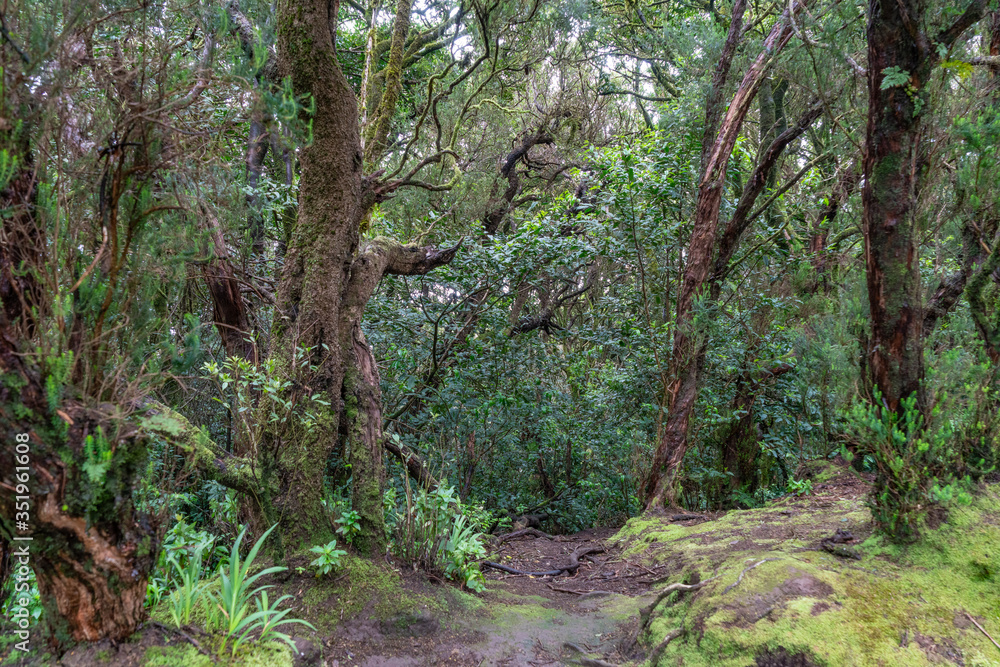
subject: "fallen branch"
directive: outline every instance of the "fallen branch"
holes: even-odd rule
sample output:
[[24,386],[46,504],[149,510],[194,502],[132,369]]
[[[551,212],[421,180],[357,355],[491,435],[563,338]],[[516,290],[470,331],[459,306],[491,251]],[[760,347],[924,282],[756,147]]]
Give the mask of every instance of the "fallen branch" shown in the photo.
[[967,612],[965,612],[966,617],[995,645],[1000,650],[1000,643],[993,639],[993,637]]
[[675,521],[698,520],[702,520],[706,518],[702,515],[690,514],[677,514],[670,517],[670,521],[674,522]]
[[780,560],[779,558],[766,558],[744,569],[740,574],[737,580],[723,590],[723,595],[725,594],[738,585],[742,580],[745,574],[749,571],[766,562]]
[[525,528],[497,537],[498,545],[521,536],[529,535],[538,538],[553,540],[553,536],[547,534],[539,530],[532,528]]
[[589,554],[596,553],[603,553],[603,547],[589,546],[577,548],[571,555],[568,563],[557,568],[545,571],[535,572],[522,571],[497,563],[489,561],[485,561],[480,565],[480,569],[492,568],[512,574],[523,576],[558,576],[563,573],[572,574],[581,566],[580,558]]

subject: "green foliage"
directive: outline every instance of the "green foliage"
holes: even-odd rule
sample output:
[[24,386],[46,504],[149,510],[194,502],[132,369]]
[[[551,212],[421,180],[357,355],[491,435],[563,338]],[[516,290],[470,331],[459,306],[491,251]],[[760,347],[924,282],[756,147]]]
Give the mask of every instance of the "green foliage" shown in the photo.
[[361,530],[360,519],[360,514],[354,510],[349,510],[343,512],[339,518],[334,523],[338,526],[336,532],[344,537],[347,543],[351,544],[356,536],[360,534]]
[[880,89],[885,90],[894,87],[899,87],[906,86],[909,82],[911,77],[910,73],[896,66],[891,66],[882,70],[883,78],[880,84]]
[[406,562],[429,569],[442,572],[448,577],[477,592],[484,590],[485,583],[477,562],[486,556],[481,534],[462,512],[463,508],[453,487],[446,487],[443,483],[431,492],[421,489],[412,494],[407,483],[404,508],[394,508],[389,522],[395,526],[392,544],[397,556]]
[[451,579],[458,580],[471,590],[482,593],[485,589],[485,579],[478,565],[478,561],[486,557],[485,549],[480,539],[481,534],[476,532],[475,528],[465,515],[461,515],[455,519],[451,532],[442,549],[445,575]]
[[809,495],[812,493],[812,481],[808,479],[802,480],[789,479],[787,488],[789,493],[793,493],[798,496]]
[[95,434],[87,435],[84,442],[84,450],[85,458],[82,467],[92,484],[99,485],[103,482],[104,477],[111,464],[113,453],[112,445],[104,436],[102,427],[98,427]]
[[178,589],[187,586],[187,590],[180,595],[196,597],[189,606],[193,606],[201,592],[194,589],[198,586],[188,586],[189,581],[195,584],[200,580],[212,574],[218,566],[226,562],[230,552],[220,543],[217,537],[204,530],[199,530],[185,520],[183,516],[177,515],[174,523],[165,535],[156,566],[151,574],[147,588],[146,608],[153,608],[157,606],[164,595],[169,595],[173,605],[172,593]]
[[[227,562],[219,570],[220,587],[218,593],[209,594],[219,613],[214,616],[224,636],[220,649],[220,654],[231,641],[232,654],[256,632],[260,632],[261,640],[278,639],[294,647],[294,643],[287,635],[277,630],[281,625],[300,624],[314,629],[312,625],[304,620],[286,617],[290,610],[279,610],[279,605],[292,596],[281,596],[271,604],[266,591],[273,586],[264,585],[254,588],[254,584],[262,577],[288,569],[277,566],[268,567],[250,574],[253,562],[267,537],[275,529],[276,525],[268,529],[254,544],[244,559],[238,550],[247,529],[242,530],[233,545]],[[251,601],[256,610],[252,612]]]
[[320,411],[329,407],[330,402],[319,393],[310,394],[289,390],[294,386],[307,386],[319,369],[312,361],[314,348],[295,348],[292,357],[292,376],[279,378],[278,360],[272,357],[257,365],[238,357],[229,357],[221,364],[213,361],[205,363],[202,368],[205,377],[215,385],[220,395],[228,398],[213,397],[221,405],[233,404],[233,418],[240,423],[240,429],[249,440],[251,451],[258,451],[265,429],[281,433],[285,427],[295,424],[309,431],[316,426]]
[[209,544],[199,543],[190,551],[186,553],[185,564],[181,563],[177,556],[177,551],[168,552],[167,560],[176,575],[177,588],[172,591],[169,596],[169,608],[171,617],[177,628],[190,623],[193,610],[205,590],[205,584],[201,581],[203,552]]
[[[919,536],[921,518],[933,504],[954,499],[967,502],[968,494],[954,483],[953,472],[956,468],[955,432],[952,421],[940,419],[940,405],[935,406],[931,416],[933,428],[926,427],[924,417],[917,407],[915,395],[901,399],[899,411],[893,411],[881,404],[881,394],[875,389],[875,404],[858,404],[851,414],[852,426],[862,445],[862,449],[875,460],[876,480],[869,498],[873,521],[877,529],[893,540],[900,542],[913,541]],[[845,449],[843,453],[845,459],[852,460],[852,454]]]
[[310,566],[315,568],[317,577],[324,576],[340,568],[342,557],[346,555],[346,551],[337,549],[337,540],[332,540],[324,545],[313,546],[309,551],[318,554],[317,558],[310,562]]

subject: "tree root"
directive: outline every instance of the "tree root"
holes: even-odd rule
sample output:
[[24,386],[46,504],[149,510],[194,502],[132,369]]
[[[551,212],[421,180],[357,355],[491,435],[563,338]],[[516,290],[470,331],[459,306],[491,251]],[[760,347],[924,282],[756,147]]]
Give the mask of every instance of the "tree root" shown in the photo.
[[728,586],[723,591],[723,595],[727,593],[741,582],[745,574],[749,571],[766,562],[780,560],[779,558],[766,558],[749,566],[742,571],[736,581]]
[[209,657],[213,657],[209,652],[205,650],[197,640],[180,628],[171,627],[159,622],[153,622],[149,623],[150,626],[155,627],[165,633],[169,632],[177,634],[187,641],[193,646],[202,654]]
[[571,555],[568,563],[551,570],[536,572],[521,571],[511,567],[490,561],[485,561],[480,565],[480,569],[492,568],[512,574],[523,576],[558,576],[563,573],[572,574],[581,566],[580,558],[589,554],[596,553],[604,553],[604,548],[595,546],[586,546],[577,548]]
[[647,628],[653,612],[663,599],[672,593],[676,591],[686,592],[699,589],[707,583],[717,578],[718,576],[697,583],[688,585],[680,583],[675,583],[668,586],[659,592],[656,599],[648,606],[640,611],[640,625],[637,637]]
[[677,628],[666,635],[666,637],[656,647],[651,654],[649,660],[649,664],[654,666],[657,665],[660,657],[671,641],[680,637],[685,633],[684,628]]
[[524,528],[497,537],[497,545],[502,544],[507,541],[520,537],[528,535],[538,538],[553,540],[554,537],[534,528]]

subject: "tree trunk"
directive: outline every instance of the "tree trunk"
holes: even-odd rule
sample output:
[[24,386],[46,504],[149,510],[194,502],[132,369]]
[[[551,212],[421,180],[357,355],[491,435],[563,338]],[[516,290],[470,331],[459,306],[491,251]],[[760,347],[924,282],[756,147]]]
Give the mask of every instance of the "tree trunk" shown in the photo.
[[[764,44],[764,48],[749,68],[723,117],[718,130],[702,153],[703,174],[700,186],[692,234],[687,251],[683,282],[678,299],[672,359],[673,380],[666,390],[668,411],[644,490],[646,510],[652,510],[666,503],[674,504],[676,478],[688,446],[687,436],[691,417],[697,398],[700,375],[704,360],[704,339],[694,328],[694,309],[696,297],[701,293],[712,267],[726,167],[745,118],[774,56],[786,45],[793,32],[787,11],[773,27]],[[723,53],[733,50],[742,35],[741,21],[744,6],[741,2],[734,6],[733,20]],[[706,131],[720,112],[712,106],[722,100],[716,92],[725,82],[725,73],[720,77],[717,71],[706,112]],[[804,4],[798,2],[791,10],[800,12]],[[736,233],[733,248],[740,235]]]
[[360,514],[363,531],[357,546],[372,555],[384,549],[382,434],[381,400],[377,369],[360,326],[364,308],[385,273],[422,274],[451,260],[458,248],[442,251],[379,240],[359,253],[359,226],[377,197],[362,176],[363,157],[356,98],[337,61],[334,43],[337,2],[284,0],[278,4],[278,49],[281,74],[289,77],[296,95],[309,95],[315,106],[312,122],[312,143],[300,149],[299,212],[288,246],[278,292],[271,354],[285,380],[297,377],[296,349],[309,351],[306,360],[317,370],[291,389],[292,399],[321,400],[312,404],[314,423],[309,429],[294,424],[283,430],[270,430],[265,438],[266,489],[267,494],[257,511],[259,523],[279,522],[283,546],[298,551],[328,540],[332,532],[329,517],[323,505],[325,462],[345,436],[353,475],[352,508]]
[[[880,391],[886,408],[898,412],[902,399],[915,396],[918,408],[925,412],[923,348],[924,318],[919,259],[920,232],[916,204],[928,162],[921,142],[920,125],[929,99],[927,85],[933,69],[940,59],[938,46],[950,47],[963,31],[981,18],[987,2],[975,0],[955,23],[932,39],[923,33],[925,5],[917,0],[871,1],[867,29],[869,106],[863,174],[863,228],[871,327],[868,355],[873,384]],[[886,74],[894,72],[902,81],[885,80]]]
[[[140,430],[116,415],[113,405],[93,405],[72,396],[72,387],[62,386],[55,373],[45,373],[21,353],[5,317],[0,317],[0,372],[5,380],[0,384],[0,430],[6,444],[0,450],[0,533],[10,544],[16,557],[26,547],[30,564],[34,570],[45,611],[46,634],[57,652],[73,641],[123,640],[133,633],[145,616],[144,606],[148,576],[155,563],[158,545],[151,519],[137,511],[132,502],[133,483],[142,475],[146,461],[146,440]],[[17,515],[26,496],[30,503],[25,526]]]
[[309,362],[318,369],[306,387],[296,389],[299,395],[318,395],[330,405],[317,413],[316,426],[291,433],[269,433],[265,440],[273,461],[265,461],[262,467],[273,466],[275,496],[261,508],[264,522],[279,521],[281,538],[295,551],[329,540],[333,530],[324,504],[323,473],[328,455],[336,446],[342,400],[345,365],[353,354],[350,348],[344,350],[341,312],[353,258],[359,242],[358,225],[362,217],[362,158],[355,96],[337,62],[331,20],[335,20],[338,4],[320,0],[301,2],[283,1],[277,7],[279,70],[290,79],[296,95],[309,95],[316,106],[312,121],[313,143],[302,148],[298,217],[287,251],[277,297],[278,309],[272,331],[272,357],[277,360],[278,372],[289,379],[295,376],[295,349],[309,349]]

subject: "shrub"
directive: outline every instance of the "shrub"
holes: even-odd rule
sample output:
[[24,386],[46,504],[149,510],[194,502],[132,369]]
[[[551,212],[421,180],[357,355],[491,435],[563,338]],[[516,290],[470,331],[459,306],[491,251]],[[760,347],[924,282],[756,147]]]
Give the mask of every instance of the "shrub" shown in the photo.
[[[267,537],[276,528],[276,523],[260,537],[247,555],[245,560],[241,560],[239,548],[246,531],[242,529],[232,548],[228,563],[219,569],[220,589],[217,595],[212,596],[217,610],[215,617],[225,635],[219,651],[225,651],[227,643],[232,640],[232,655],[255,631],[259,631],[261,640],[277,639],[285,642],[295,650],[294,643],[287,635],[275,629],[280,626],[290,624],[301,624],[315,630],[314,626],[304,620],[286,617],[290,610],[278,610],[279,605],[292,596],[286,594],[271,603],[266,592],[271,586],[252,587],[260,578],[269,574],[285,571],[286,567],[272,566],[249,575],[254,560]],[[256,608],[251,614],[251,600]]]
[[343,512],[339,518],[335,522],[339,527],[335,530],[338,534],[342,535],[348,544],[353,543],[353,539],[361,532],[360,515],[357,511],[350,510]]
[[[875,466],[876,478],[868,500],[876,529],[895,542],[910,542],[918,538],[920,521],[932,504],[955,498],[963,502],[969,497],[954,482],[953,471],[957,469],[954,428],[950,420],[940,420],[940,404],[933,409],[931,417],[934,428],[925,428],[924,416],[916,406],[916,395],[901,399],[900,411],[892,411],[883,405],[880,393],[875,391],[875,404],[857,404],[850,415],[851,425],[861,443],[861,450],[872,457]],[[845,449],[842,454],[849,462],[854,456]]]
[[462,505],[453,487],[440,486],[433,491],[420,490],[415,494],[411,492],[407,479],[406,507],[392,512],[388,523],[394,526],[395,535],[392,543],[397,556],[414,565],[441,572],[448,578],[458,581],[470,589],[480,593],[485,587],[483,578],[476,561],[486,556],[481,539],[481,534],[463,513]]

